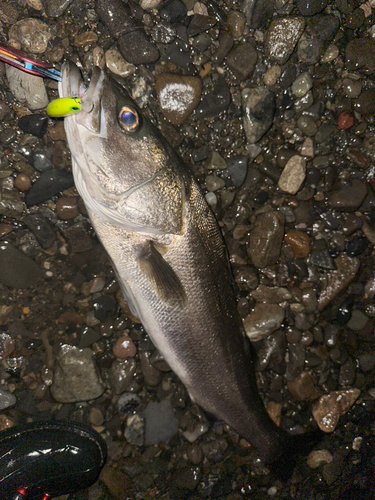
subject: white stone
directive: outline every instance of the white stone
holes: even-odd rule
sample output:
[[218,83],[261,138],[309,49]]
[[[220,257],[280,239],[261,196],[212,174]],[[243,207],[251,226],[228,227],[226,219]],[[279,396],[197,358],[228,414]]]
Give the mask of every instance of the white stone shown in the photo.
[[301,187],[305,179],[306,175],[306,161],[302,156],[296,155],[291,157],[285,166],[283,172],[282,172],[278,182],[278,187],[283,191],[293,195],[297,193]]

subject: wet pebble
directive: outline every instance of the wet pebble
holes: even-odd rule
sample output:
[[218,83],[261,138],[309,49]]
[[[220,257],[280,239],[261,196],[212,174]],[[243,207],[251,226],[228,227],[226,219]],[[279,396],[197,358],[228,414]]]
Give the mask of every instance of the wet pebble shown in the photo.
[[18,125],[21,130],[25,132],[33,135],[40,138],[44,136],[47,130],[48,124],[48,117],[38,114],[30,114],[26,115],[18,119]]
[[288,388],[292,395],[299,401],[304,401],[317,399],[321,394],[315,386],[315,382],[309,372],[303,371],[292,381],[288,381]]
[[251,296],[258,302],[274,303],[277,304],[291,299],[292,295],[287,288],[279,287],[270,287],[260,284],[256,289],[251,292]]
[[225,181],[221,178],[216,175],[212,174],[214,175],[207,175],[205,181],[207,190],[210,191],[216,191],[223,188],[225,185]]
[[337,425],[340,417],[346,413],[355,402],[360,394],[360,390],[355,388],[339,391],[334,391],[329,394],[324,395],[320,397],[318,402],[313,406],[312,413],[320,429],[324,432],[333,432]]
[[298,76],[296,80],[293,82],[292,87],[292,91],[294,95],[298,98],[300,98],[304,97],[311,88],[312,88],[313,84],[312,78],[308,72],[305,72]]
[[346,130],[350,128],[354,125],[354,119],[352,115],[348,112],[347,111],[343,111],[339,116],[337,122],[338,128],[341,130]]
[[288,161],[283,170],[281,174],[278,182],[278,186],[281,190],[293,195],[297,193],[301,187],[305,179],[306,175],[306,159],[298,155],[293,155]]
[[73,186],[74,182],[72,173],[61,169],[49,169],[41,174],[37,180],[33,185],[25,197],[25,201],[28,206],[39,204],[47,200],[65,190]]
[[17,401],[16,396],[7,391],[3,390],[0,389],[0,411],[13,407],[16,403]]
[[347,324],[347,327],[355,331],[359,331],[363,329],[366,325],[369,319],[361,310],[357,309],[356,309],[352,311],[352,313],[351,317]]
[[305,349],[303,345],[299,343],[294,344],[289,344],[287,352],[287,364],[286,377],[288,381],[294,381],[302,372],[304,368],[305,364]]
[[25,105],[31,110],[38,110],[44,108],[48,105],[49,101],[43,79],[39,77],[22,71],[10,65],[6,65],[6,74],[9,87],[16,100]]
[[45,0],[45,3],[44,1],[46,11],[49,17],[60,17],[73,1],[74,0]]
[[375,367],[375,355],[373,354],[362,354],[357,356],[357,358],[359,365],[360,369],[364,372],[371,372]]
[[220,77],[219,78],[212,92],[209,92],[203,96],[200,103],[196,109],[196,115],[198,119],[216,116],[222,111],[226,110],[229,106],[231,99],[231,95],[228,87],[226,83],[224,78]]
[[81,349],[85,348],[90,346],[96,342],[102,337],[101,333],[94,329],[88,326],[84,326],[79,333],[79,342],[78,347]]
[[348,241],[346,248],[346,252],[349,257],[352,257],[360,255],[366,250],[369,244],[369,242],[367,238],[363,236],[354,236],[353,238]]
[[160,442],[167,442],[178,432],[178,419],[175,417],[173,408],[171,402],[168,400],[164,400],[160,402],[150,402],[142,413],[145,420],[145,445],[147,446],[157,444]]
[[81,349],[68,345],[62,345],[59,353],[56,357],[56,363],[54,375],[54,382],[51,387],[51,394],[54,399],[61,403],[73,403],[81,401],[87,401],[95,399],[102,395],[105,389],[97,370],[93,357],[93,354],[90,348]]
[[278,329],[281,325],[285,316],[285,310],[277,304],[273,304],[257,303],[251,313],[244,318],[243,322],[246,334],[251,341],[259,341]]
[[88,45],[90,45],[96,42],[97,42],[98,38],[97,34],[91,31],[81,32],[80,34],[75,36],[74,41],[74,45],[77,47],[84,47]]
[[343,90],[346,96],[351,98],[355,98],[359,96],[361,92],[362,88],[362,84],[361,80],[357,80],[350,78],[344,78],[343,81]]
[[[284,362],[285,358],[286,348],[286,342],[285,333],[281,331],[277,331],[263,340],[254,344],[256,350],[259,369],[263,370],[267,368],[271,369],[276,367]],[[260,344],[260,347],[257,345]]]
[[164,115],[172,124],[177,125],[183,123],[196,107],[200,101],[202,85],[200,78],[187,76],[181,76],[165,73],[157,76],[155,85],[157,96],[161,110]]
[[281,74],[281,67],[278,65],[273,65],[267,70],[263,77],[263,81],[266,86],[270,86],[271,88],[274,84],[275,85]]
[[284,237],[285,242],[289,244],[293,251],[294,258],[302,258],[306,257],[310,254],[311,248],[311,244],[309,236],[305,233],[301,231],[295,230],[290,230]]
[[275,95],[265,87],[257,87],[255,88],[245,88],[242,92],[242,105],[244,113],[243,120],[244,129],[246,136],[248,142],[252,144],[260,140],[269,129],[272,124],[275,110]]
[[11,336],[4,332],[0,334],[0,360],[3,360],[7,358],[14,351],[15,345],[13,340]]
[[366,185],[358,179],[353,179],[350,184],[343,187],[334,192],[329,196],[328,201],[328,205],[333,208],[337,210],[348,211],[354,211],[359,208],[361,204],[366,196],[367,192]]
[[49,248],[53,245],[56,240],[57,236],[55,231],[54,226],[49,220],[41,215],[37,214],[29,214],[24,217],[24,221],[26,225],[34,235],[41,247],[45,250]]
[[295,47],[305,28],[305,22],[303,18],[299,16],[290,16],[285,18],[277,18],[272,21],[267,33],[265,41],[265,51],[267,56],[281,65],[285,63],[291,55]]
[[[302,133],[306,136],[310,137],[315,136],[318,131],[318,126],[313,118],[306,116],[302,115],[298,120],[297,124]],[[305,152],[304,156],[308,156],[312,157],[313,155],[313,145],[311,142],[311,153],[310,151],[305,151]],[[307,155],[306,152],[308,153]]]
[[89,420],[92,426],[99,426],[103,425],[104,421],[104,417],[102,412],[99,408],[93,407],[89,409]]
[[305,30],[298,44],[298,58],[300,62],[312,65],[318,62],[320,58],[334,38],[337,31],[340,25],[339,20],[333,15],[327,15],[319,14],[312,17],[307,21]]
[[361,38],[355,38],[348,43],[345,50],[346,60],[346,67],[350,70],[358,70],[366,74],[370,74],[371,75],[375,73],[375,41],[369,37],[365,37]]
[[258,58],[257,50],[255,44],[255,42],[252,38],[249,42],[241,44],[233,50],[231,51],[226,60],[228,66],[238,79],[241,81],[245,80],[251,77],[254,71]]
[[61,220],[69,220],[73,219],[79,215],[78,206],[78,201],[77,197],[61,196],[56,202],[56,212],[58,216]]
[[333,459],[333,458],[332,454],[327,450],[324,449],[320,450],[315,450],[310,453],[307,459],[307,464],[310,468],[315,469],[319,467],[325,463],[331,463]]
[[9,32],[9,43],[13,45],[18,43],[23,50],[35,54],[42,54],[46,51],[48,43],[52,37],[47,24],[36,18],[27,18],[14,23]]
[[122,77],[126,77],[134,73],[136,69],[134,65],[129,63],[124,59],[119,51],[113,49],[106,51],[105,56],[105,62],[108,69],[113,73]]
[[32,183],[30,178],[28,175],[24,174],[19,174],[15,177],[14,182],[14,187],[20,191],[24,192],[28,191],[31,187]]
[[356,275],[359,268],[360,261],[355,257],[351,258],[342,252],[334,261],[336,266],[336,269],[329,272],[327,276],[327,282],[325,288],[322,290],[318,300],[318,306],[319,310],[324,309],[336,296],[349,285]]
[[129,358],[124,360],[116,360],[113,362],[109,371],[109,375],[111,387],[115,394],[121,394],[129,389],[132,380],[136,370],[137,365],[134,358]]
[[354,110],[362,115],[367,116],[375,114],[375,89],[370,89],[362,92],[360,96],[354,101]]
[[253,230],[251,232],[249,242],[247,249],[248,254],[255,266],[259,268],[263,268],[276,263],[279,257],[284,233],[284,227],[285,221],[283,215],[275,211],[272,211],[259,215],[256,220]]
[[131,338],[127,335],[123,335],[116,341],[113,347],[113,353],[117,358],[122,359],[134,357],[136,353],[136,347],[133,342]]
[[301,15],[306,16],[313,16],[323,11],[326,7],[328,3],[328,0],[296,0],[296,5]]
[[161,382],[162,376],[161,371],[156,368],[151,362],[150,357],[151,359],[151,352],[147,351],[144,351],[139,353],[140,360],[141,364],[141,368],[144,378],[146,384],[151,387],[155,387]]
[[42,279],[42,272],[36,262],[22,252],[18,250],[15,246],[10,243],[5,242],[1,242],[0,249],[0,282],[3,284],[13,288],[27,288],[35,285]]
[[44,150],[40,150],[36,149],[32,154],[30,161],[34,168],[40,172],[42,172],[48,170],[52,168],[52,164],[51,160],[49,156]]
[[124,436],[127,442],[133,445],[140,446],[144,445],[145,421],[140,415],[136,414],[134,415],[129,415],[126,420],[126,427],[124,432]]

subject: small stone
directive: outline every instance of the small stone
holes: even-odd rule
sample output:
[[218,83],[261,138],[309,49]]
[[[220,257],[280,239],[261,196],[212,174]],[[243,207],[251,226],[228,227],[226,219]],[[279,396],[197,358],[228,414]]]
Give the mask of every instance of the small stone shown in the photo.
[[7,358],[13,352],[15,347],[14,342],[11,336],[4,332],[0,334],[0,360],[3,360]]
[[74,0],[44,0],[44,3],[46,11],[49,17],[60,17],[73,1]]
[[221,178],[213,174],[214,175],[207,175],[205,180],[206,184],[206,187],[208,191],[216,191],[223,188],[225,185],[225,181]]
[[126,426],[124,434],[125,439],[131,444],[138,446],[142,446],[144,443],[145,421],[140,415],[137,414],[133,415],[128,415],[126,422]]
[[280,306],[276,304],[271,304],[257,303],[251,313],[245,317],[243,322],[246,334],[251,341],[258,341],[265,338],[280,327],[285,317],[285,310]]
[[254,71],[258,58],[257,50],[254,39],[251,39],[249,42],[241,44],[233,50],[231,51],[226,60],[228,66],[239,80],[242,81],[247,79],[251,77]]
[[362,330],[366,325],[369,320],[369,318],[361,311],[357,309],[356,309],[352,311],[352,313],[351,317],[347,324],[347,327],[351,329],[351,330],[358,331]]
[[74,45],[77,47],[84,47],[88,45],[90,45],[97,42],[98,41],[98,37],[95,32],[89,31],[87,31],[75,36],[74,41]]
[[141,368],[144,378],[145,384],[151,387],[155,387],[160,384],[162,378],[162,374],[160,370],[153,366],[150,360],[151,354],[148,350],[143,352],[139,353],[141,364]]
[[306,72],[298,76],[292,85],[292,91],[294,95],[298,98],[300,98],[304,97],[311,88],[312,88],[313,84],[310,74]]
[[20,191],[24,192],[28,191],[31,187],[32,184],[29,176],[25,174],[18,174],[14,180],[14,187]]
[[354,124],[354,118],[346,111],[345,111],[341,113],[340,114],[338,118],[338,128],[341,130],[345,130],[351,128]]
[[305,63],[311,65],[317,63],[325,51],[328,46],[333,40],[340,25],[339,19],[332,15],[317,14],[318,15],[311,17],[307,20],[306,27],[304,32],[298,43],[298,58],[301,63]]
[[172,124],[177,125],[183,123],[192,112],[196,108],[200,101],[202,86],[201,78],[186,76],[180,76],[173,74],[165,74],[159,75],[156,79],[155,88],[162,113]]
[[363,81],[350,78],[344,78],[343,81],[343,90],[346,96],[350,98],[354,98],[359,97],[360,94],[362,89],[362,82]]
[[46,116],[38,114],[30,114],[26,115],[18,119],[18,125],[21,130],[25,132],[33,135],[37,137],[42,138],[45,134],[47,130],[48,124],[48,119]]
[[10,243],[2,242],[0,249],[0,283],[13,288],[27,288],[36,285],[42,278],[42,272],[37,263]]
[[325,9],[328,3],[328,0],[296,0],[296,5],[300,13],[305,17],[310,16],[314,16],[314,15],[319,13]]
[[305,28],[305,22],[302,16],[290,16],[283,18],[277,18],[273,20],[266,34],[265,45],[265,51],[267,56],[276,61],[280,65],[285,64],[291,55],[295,47]]
[[358,389],[354,388],[340,391],[334,391],[329,394],[321,396],[318,402],[313,406],[312,413],[320,429],[324,432],[333,432],[337,425],[340,417],[346,413],[355,402],[359,396],[361,391]]
[[61,403],[72,403],[92,400],[97,398],[103,394],[105,387],[101,380],[94,362],[92,350],[88,348],[82,349],[68,345],[62,345],[59,353],[56,359],[56,364],[54,376],[54,382],[51,387],[51,394],[54,399]]
[[51,169],[43,172],[28,192],[25,198],[25,201],[28,206],[39,204],[47,200],[65,190],[73,186],[74,182],[72,173],[61,169]]
[[314,145],[313,140],[309,137],[307,137],[304,141],[302,145],[300,153],[301,155],[309,158],[313,158],[314,156]]
[[116,341],[113,347],[113,353],[117,358],[122,359],[131,358],[135,356],[137,351],[135,346],[131,338],[127,335],[123,335]]
[[58,121],[53,124],[53,125],[48,127],[48,132],[50,136],[53,141],[66,141],[66,135],[64,127],[64,122],[62,121]]
[[195,113],[198,119],[217,116],[221,111],[225,111],[229,106],[231,101],[231,96],[229,88],[223,77],[219,77],[219,78],[212,92],[205,94],[202,98],[200,103],[197,107]]
[[45,250],[49,249],[53,245],[56,240],[56,234],[54,226],[51,221],[44,217],[38,214],[29,214],[24,217],[24,221],[26,225],[34,235],[41,247]]
[[89,420],[91,424],[92,425],[97,427],[103,425],[104,421],[104,417],[102,411],[98,408],[92,407],[94,408],[90,408],[89,415]]
[[248,158],[245,156],[236,156],[228,159],[226,163],[229,176],[232,180],[235,187],[240,187],[243,183],[246,177],[248,168]]
[[314,381],[310,374],[306,371],[302,371],[293,381],[288,381],[288,388],[292,395],[299,401],[305,401],[317,399],[321,394],[316,388]]
[[116,406],[119,412],[124,413],[124,414],[129,413],[131,414],[136,412],[140,405],[141,401],[138,395],[134,393],[130,392],[126,392],[122,394],[121,394],[118,400],[117,401]]
[[298,155],[294,155],[289,159],[282,172],[279,179],[278,183],[278,187],[282,190],[288,193],[293,195],[297,193],[301,187],[305,179],[306,175],[306,159]]
[[361,114],[361,115],[366,116],[373,115],[375,112],[375,89],[370,89],[362,92],[360,96],[354,101],[354,110]]
[[242,105],[244,113],[243,120],[245,134],[248,142],[252,144],[260,140],[272,125],[275,111],[275,95],[265,87],[258,87],[254,88],[245,88],[242,92]]
[[357,179],[353,179],[351,183],[335,191],[329,196],[328,201],[328,205],[336,210],[353,212],[359,208],[366,196],[367,192],[366,185],[361,181]]
[[278,304],[286,301],[291,299],[292,297],[291,293],[289,292],[287,288],[277,287],[270,287],[260,284],[256,289],[251,292],[251,296],[258,302],[273,303]]
[[364,37],[362,38],[354,38],[347,44],[345,52],[346,58],[346,66],[348,70],[357,70],[365,74],[371,75],[375,74],[375,41],[370,37]]
[[108,69],[113,73],[122,77],[126,77],[134,73],[136,69],[134,65],[129,63],[124,59],[119,51],[113,49],[106,51],[105,56],[105,62]]
[[269,401],[266,405],[266,409],[270,417],[277,426],[281,426],[282,409],[282,405],[273,401]]
[[134,358],[130,358],[123,360],[116,360],[113,362],[109,371],[109,376],[111,387],[115,394],[121,394],[129,388],[136,370],[137,365]]
[[7,391],[3,390],[0,389],[0,411],[13,407],[16,404],[17,400],[15,396]]
[[214,170],[218,169],[223,170],[227,168],[227,164],[225,160],[221,157],[219,153],[215,151],[213,151],[207,160],[206,167],[209,170]]
[[232,35],[235,40],[241,38],[242,35],[245,28],[246,23],[245,19],[241,13],[237,11],[231,11],[228,15],[227,20],[229,27],[230,34]]
[[318,126],[313,118],[309,116],[303,115],[301,116],[300,116],[297,123],[298,127],[305,136],[309,136],[311,137],[316,135],[318,131]]
[[331,463],[333,459],[333,457],[331,453],[327,450],[321,449],[323,450],[315,450],[311,452],[307,458],[307,464],[310,468],[315,469],[319,467],[325,463]]
[[62,220],[69,220],[73,219],[79,215],[78,204],[78,197],[73,197],[63,196],[56,201],[56,210],[58,217]]
[[277,81],[281,74],[281,67],[278,65],[273,65],[267,70],[263,77],[263,81],[266,86],[271,86],[275,85]]
[[331,62],[336,59],[339,55],[339,48],[334,44],[330,44],[324,53],[321,58],[321,63],[327,63]]
[[311,249],[311,244],[309,236],[305,233],[301,231],[295,230],[291,230],[285,235],[284,239],[287,244],[289,244],[293,251],[294,258],[303,258],[307,257],[310,253]]
[[157,7],[161,2],[161,0],[140,0],[140,7],[144,10],[151,10]]
[[255,223],[254,228],[251,232],[249,242],[247,249],[248,254],[255,266],[259,268],[263,268],[275,264],[279,258],[284,232],[284,227],[285,221],[284,217],[280,212],[271,211],[258,216]]
[[13,420],[9,417],[8,417],[4,414],[0,414],[0,432],[4,430],[8,429],[14,426],[15,424]]
[[157,444],[160,442],[167,442],[178,432],[178,420],[175,416],[171,402],[168,400],[164,400],[160,402],[150,402],[142,413],[145,420],[145,445],[148,446]]

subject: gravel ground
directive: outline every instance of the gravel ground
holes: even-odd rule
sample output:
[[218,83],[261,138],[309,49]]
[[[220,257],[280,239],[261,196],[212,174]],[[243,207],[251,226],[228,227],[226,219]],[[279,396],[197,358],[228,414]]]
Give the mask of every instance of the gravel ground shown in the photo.
[[77,500],[168,499],[371,499],[375,493],[375,335],[375,189],[375,47],[374,0],[365,3],[355,0],[298,0],[294,2],[161,0],[120,1],[14,0],[0,2],[0,41],[54,64],[58,70],[67,58],[81,65],[85,77],[96,64],[124,77],[130,93],[192,169],[220,223],[228,248],[236,284],[239,311],[258,355],[256,380],[271,417],[293,435],[319,427],[327,434],[312,453],[298,462],[291,478],[283,484],[258,459],[255,450],[222,422],[213,422],[194,405],[123,300],[104,249],[98,242],[74,185],[62,120],[47,119],[44,107],[57,96],[57,83],[29,75],[0,62],[0,390],[0,429],[31,420],[66,418],[89,423],[107,439],[110,459],[97,485],[72,497]]

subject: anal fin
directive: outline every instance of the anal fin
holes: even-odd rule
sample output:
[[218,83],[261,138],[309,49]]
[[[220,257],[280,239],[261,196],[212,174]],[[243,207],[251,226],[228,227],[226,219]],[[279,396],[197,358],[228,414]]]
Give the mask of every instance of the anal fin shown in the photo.
[[168,262],[163,257],[150,241],[149,244],[140,254],[137,259],[141,270],[146,277],[154,291],[161,301],[168,305],[177,305],[182,306],[185,302],[186,298],[186,294],[180,280]]

